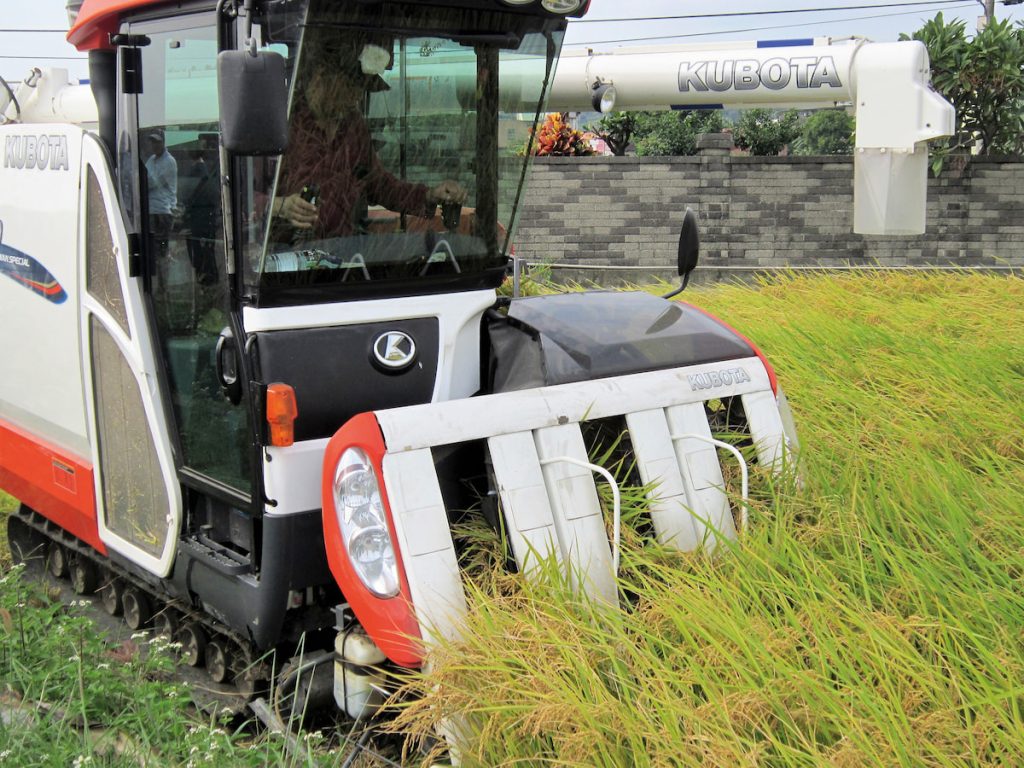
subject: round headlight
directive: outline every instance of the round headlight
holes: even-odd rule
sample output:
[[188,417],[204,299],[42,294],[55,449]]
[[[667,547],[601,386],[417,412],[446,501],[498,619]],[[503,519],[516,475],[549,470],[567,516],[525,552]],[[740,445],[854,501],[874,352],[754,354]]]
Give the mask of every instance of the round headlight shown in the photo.
[[605,114],[612,112],[615,106],[617,95],[616,91],[613,85],[607,84],[598,84],[592,91],[592,104],[595,110]]
[[399,590],[398,566],[381,496],[379,483],[368,456],[359,448],[349,448],[343,454],[336,468],[333,485],[335,509],[343,542],[351,564],[364,585],[376,596],[386,598],[396,596]]

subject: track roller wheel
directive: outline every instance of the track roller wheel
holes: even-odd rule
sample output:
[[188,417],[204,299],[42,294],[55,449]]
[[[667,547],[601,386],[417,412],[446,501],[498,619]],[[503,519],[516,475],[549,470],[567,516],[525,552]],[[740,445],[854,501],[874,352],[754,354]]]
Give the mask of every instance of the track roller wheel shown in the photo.
[[122,614],[122,601],[123,587],[122,583],[111,574],[108,573],[105,582],[99,587],[99,594],[100,602],[105,612],[111,616],[117,616]]
[[94,562],[82,556],[75,556],[69,567],[72,590],[79,595],[91,595],[96,591],[99,584],[99,571]]
[[66,549],[60,544],[56,542],[50,542],[48,547],[47,556],[47,570],[54,578],[65,578],[68,574],[68,557]]
[[166,608],[153,616],[153,630],[155,635],[169,641],[173,640],[177,635],[179,623],[177,612],[171,608]]
[[202,666],[205,660],[207,645],[206,633],[200,625],[190,621],[180,628],[177,635],[177,640],[181,645],[182,660],[192,667]]
[[215,639],[208,642],[206,647],[205,662],[207,671],[211,679],[217,683],[222,683],[230,677],[231,667],[231,655],[228,643],[221,639]]
[[144,628],[150,620],[152,611],[149,597],[142,591],[134,587],[127,587],[122,594],[122,603],[124,619],[127,626],[133,630],[138,630]]
[[33,561],[40,564],[44,561],[48,546],[47,540],[39,533],[27,525],[16,515],[12,514],[7,521],[7,532],[9,549],[14,563],[24,563],[28,564]]

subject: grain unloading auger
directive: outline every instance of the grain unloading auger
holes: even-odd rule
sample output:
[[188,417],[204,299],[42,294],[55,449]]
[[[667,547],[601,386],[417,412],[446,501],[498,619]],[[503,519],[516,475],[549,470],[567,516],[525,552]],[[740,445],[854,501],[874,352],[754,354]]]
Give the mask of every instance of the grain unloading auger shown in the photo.
[[[418,667],[435,636],[455,636],[466,608],[453,527],[474,515],[506,533],[512,566],[529,572],[540,554],[553,554],[581,590],[614,604],[618,524],[608,536],[589,454],[591,433],[607,426],[626,438],[643,483],[653,485],[649,525],[658,541],[689,551],[735,537],[744,506],[726,497],[722,464],[777,466],[796,441],[784,397],[766,360],[751,342],[697,308],[644,294],[599,292],[507,299],[498,297],[528,161],[516,151],[546,104],[567,16],[583,12],[577,0],[281,0],[181,3],[158,0],[84,0],[68,38],[88,54],[95,111],[54,71],[33,73],[4,108],[0,178],[0,360],[0,486],[23,503],[8,525],[13,552],[46,557],[47,567],[135,628],[152,625],[182,641],[187,661],[250,692],[277,669],[276,689],[311,707],[336,706],[357,719],[375,712],[386,666]],[[698,256],[690,219],[681,234],[680,274],[690,274]]]
[[651,109],[802,108],[847,107],[856,118],[854,161],[854,231],[865,235],[918,235],[925,231],[929,140],[951,135],[955,128],[955,111],[932,87],[928,51],[920,41],[877,43],[862,39],[810,39],[619,48],[608,52],[573,52],[563,56],[552,89],[552,102],[564,109],[637,110]]

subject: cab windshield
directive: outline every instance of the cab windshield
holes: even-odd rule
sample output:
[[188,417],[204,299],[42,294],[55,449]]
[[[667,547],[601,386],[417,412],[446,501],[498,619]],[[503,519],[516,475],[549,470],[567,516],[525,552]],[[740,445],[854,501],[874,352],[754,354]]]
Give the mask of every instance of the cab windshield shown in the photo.
[[403,3],[347,4],[314,0],[297,11],[295,2],[269,5],[263,27],[264,41],[287,57],[291,83],[289,148],[281,158],[253,158],[243,161],[241,197],[246,294],[256,303],[265,306],[473,289],[498,285],[504,274],[525,165],[527,144],[549,84],[565,23],[519,14],[440,8]]

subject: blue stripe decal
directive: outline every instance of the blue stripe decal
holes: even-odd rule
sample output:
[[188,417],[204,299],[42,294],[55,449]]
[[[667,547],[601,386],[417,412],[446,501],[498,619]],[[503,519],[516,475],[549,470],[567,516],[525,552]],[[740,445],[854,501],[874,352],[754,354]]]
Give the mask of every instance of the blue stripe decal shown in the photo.
[[814,46],[814,38],[804,38],[802,39],[779,40],[757,41],[757,48],[799,47],[800,46]]
[[34,258],[23,252],[2,243],[3,231],[3,222],[0,220],[0,274],[4,274],[16,282],[54,304],[61,304],[67,299],[67,295],[63,288],[54,276]]

